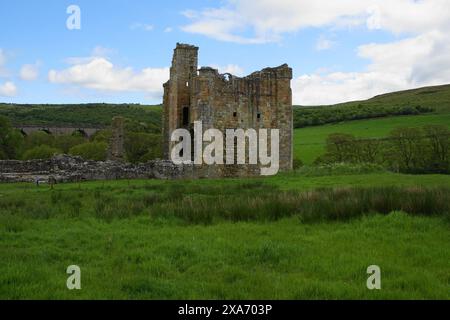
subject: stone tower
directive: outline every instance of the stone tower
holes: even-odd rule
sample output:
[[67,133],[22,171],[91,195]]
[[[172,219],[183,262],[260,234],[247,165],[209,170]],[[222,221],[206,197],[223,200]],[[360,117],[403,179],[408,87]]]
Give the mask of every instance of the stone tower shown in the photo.
[[108,153],[108,160],[119,161],[123,161],[125,156],[124,151],[124,117],[113,117],[112,122],[111,129],[112,131],[109,148]]
[[[175,143],[170,143],[170,135],[176,128],[185,128],[192,131],[194,122],[202,121],[204,131],[211,128],[219,129],[224,132],[228,129],[279,129],[280,133],[279,166],[281,171],[287,171],[292,169],[293,155],[293,118],[291,85],[292,69],[286,64],[273,68],[266,68],[245,77],[237,77],[230,74],[219,74],[218,70],[207,67],[198,68],[198,47],[178,43],[174,53],[170,75],[170,80],[164,84],[164,104],[163,119],[164,155],[167,160],[170,156],[170,151]],[[201,166],[197,169],[199,177],[248,176],[257,174],[259,167],[250,165],[217,165],[213,166]]]
[[176,128],[188,128],[192,94],[191,93],[192,81],[197,72],[198,66],[198,47],[184,44],[177,44],[173,54],[172,65],[170,69],[170,80],[164,84],[164,98],[163,129],[164,145],[163,150],[164,158],[168,159],[173,145],[170,141],[170,135]]

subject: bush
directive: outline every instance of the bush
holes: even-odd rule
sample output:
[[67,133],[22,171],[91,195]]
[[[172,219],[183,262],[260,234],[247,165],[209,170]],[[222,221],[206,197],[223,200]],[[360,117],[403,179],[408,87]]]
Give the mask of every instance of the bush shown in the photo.
[[37,131],[39,132],[34,132],[28,135],[25,139],[26,149],[31,149],[35,147],[38,147],[42,145],[45,145],[53,147],[54,145],[54,140],[55,140],[54,136],[43,131]]
[[92,141],[95,142],[102,142],[109,143],[110,140],[112,135],[112,131],[109,129],[104,129],[96,132],[92,137]]
[[68,153],[72,147],[82,144],[86,142],[86,140],[83,136],[79,135],[62,135],[60,136],[56,136],[54,139],[54,146],[59,149],[61,149],[64,153]]
[[301,168],[301,166],[302,168],[304,164],[303,163],[300,159],[296,158],[294,158],[293,161],[293,169],[296,170]]
[[126,137],[125,150],[128,161],[132,163],[146,162],[157,158],[161,158],[162,153],[162,149],[161,142],[162,138],[160,134],[140,133],[131,132],[127,132]]
[[450,131],[448,127],[443,125],[429,125],[422,128],[397,128],[392,131],[387,138],[377,139],[366,139],[356,138],[352,135],[338,133],[329,135],[326,142],[326,153],[322,155],[315,160],[314,164],[319,166],[340,163],[360,164],[371,163],[382,165],[392,171],[412,174],[433,173],[449,173],[450,169]]
[[69,154],[82,157],[87,160],[103,161],[106,160],[107,156],[108,144],[104,142],[91,142],[78,145],[70,149]]
[[16,159],[19,154],[23,144],[23,138],[21,134],[16,130],[12,126],[8,118],[0,116],[0,159]]
[[23,154],[23,160],[42,159],[49,159],[53,157],[54,155],[62,153],[59,149],[51,147],[47,145],[41,145],[28,150]]

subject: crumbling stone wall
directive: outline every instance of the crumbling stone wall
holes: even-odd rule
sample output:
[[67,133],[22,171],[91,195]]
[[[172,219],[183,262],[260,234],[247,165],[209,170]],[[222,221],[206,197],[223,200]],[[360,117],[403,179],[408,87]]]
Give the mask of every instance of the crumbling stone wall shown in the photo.
[[[293,124],[292,93],[290,84],[292,77],[292,69],[285,64],[275,68],[267,68],[242,78],[227,74],[219,74],[218,70],[208,67],[204,67],[198,70],[198,48],[190,45],[178,44],[174,51],[170,76],[170,80],[164,84],[164,109],[163,121],[164,155],[165,159],[170,159],[170,151],[176,143],[170,142],[170,135],[176,128],[183,128],[193,131],[193,125],[195,121],[203,121],[203,131],[213,128],[218,129],[225,133],[225,129],[252,128],[257,130],[261,128],[280,130],[280,146],[279,155],[281,171],[287,171],[292,169],[293,155]],[[259,174],[259,165],[216,165],[207,169],[196,167],[200,172],[207,172],[210,177],[244,176]]]
[[141,164],[136,165],[117,161],[108,161],[102,162],[85,160],[80,157],[76,157],[65,155],[59,155],[47,160],[33,160],[27,161],[5,160],[0,161],[0,182],[34,182],[38,180],[47,182],[52,177],[58,182],[74,182],[94,180],[138,179],[172,179],[195,178],[201,177],[197,171],[194,171],[192,166],[186,165],[178,166],[167,160],[156,160]]

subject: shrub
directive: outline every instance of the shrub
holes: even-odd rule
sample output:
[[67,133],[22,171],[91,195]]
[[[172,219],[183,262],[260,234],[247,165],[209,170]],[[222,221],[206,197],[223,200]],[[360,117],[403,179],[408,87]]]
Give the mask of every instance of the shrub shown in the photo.
[[0,159],[16,159],[19,154],[23,144],[23,138],[21,134],[16,130],[12,126],[8,118],[0,116]]
[[49,159],[53,157],[54,155],[62,153],[61,152],[61,150],[51,147],[47,145],[40,145],[42,146],[35,147],[26,151],[23,155],[23,160],[42,159]]
[[38,146],[45,145],[53,147],[54,145],[54,140],[55,140],[54,136],[43,131],[39,131],[31,133],[27,137],[26,135],[25,141],[26,149],[31,149]]
[[162,138],[160,134],[143,133],[127,132],[126,136],[125,151],[129,162],[133,163],[146,162],[157,158],[161,158],[162,152],[162,147],[161,142]]
[[65,153],[69,153],[70,149],[78,145],[82,144],[86,142],[86,140],[84,137],[74,134],[76,135],[64,135],[56,136],[54,139],[54,146],[59,149],[63,151]]
[[88,160],[103,161],[107,159],[107,154],[108,144],[104,142],[91,142],[78,145],[70,149],[69,154],[77,156],[81,156],[83,158]]
[[293,169],[296,170],[301,169],[299,168],[303,167],[304,164],[303,163],[300,159],[296,158],[294,158],[293,161]]

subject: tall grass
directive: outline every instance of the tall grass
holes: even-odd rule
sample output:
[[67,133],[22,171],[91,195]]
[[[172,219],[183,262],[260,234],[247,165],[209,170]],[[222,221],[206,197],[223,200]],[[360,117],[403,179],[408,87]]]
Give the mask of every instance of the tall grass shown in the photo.
[[222,221],[273,221],[288,217],[295,216],[305,223],[333,220],[343,221],[373,213],[387,214],[393,211],[402,211],[416,215],[438,215],[450,217],[450,187],[378,187],[356,188],[321,188],[309,191],[283,191],[272,185],[266,184],[260,181],[229,185],[172,184],[153,186],[137,190],[132,186],[112,190],[99,188],[94,191],[78,190],[50,190],[28,197],[18,194],[0,198],[0,208],[6,219],[16,219],[10,223],[12,230],[18,229],[16,217],[39,219],[46,219],[57,216],[62,216],[75,219],[86,215],[109,222],[115,219],[123,219],[135,216],[148,216],[155,220],[174,220],[189,224],[211,224]]
[[404,211],[411,214],[420,215],[448,215],[450,211],[450,188],[423,188],[375,187],[373,188],[352,188],[322,189],[306,192],[283,192],[249,195],[241,195],[210,197],[200,197],[193,195],[188,195],[177,201],[171,202],[164,202],[151,208],[150,212],[152,216],[165,217],[175,217],[189,223],[202,223],[207,224],[220,220],[243,221],[257,220],[266,221],[273,221],[284,217],[297,216],[304,222],[312,222],[330,220],[346,220],[375,212],[385,214],[395,211]]

